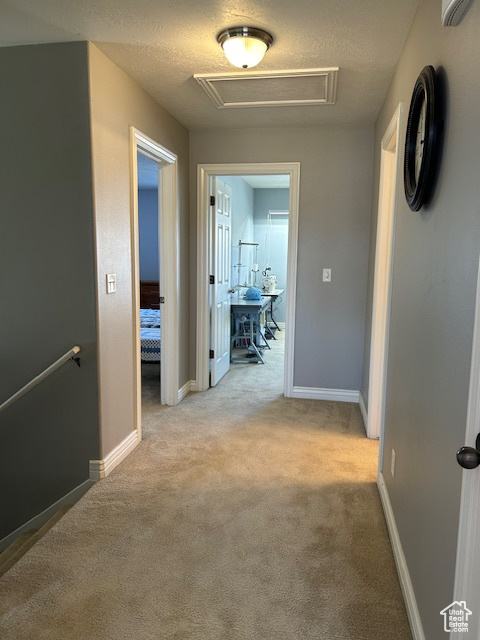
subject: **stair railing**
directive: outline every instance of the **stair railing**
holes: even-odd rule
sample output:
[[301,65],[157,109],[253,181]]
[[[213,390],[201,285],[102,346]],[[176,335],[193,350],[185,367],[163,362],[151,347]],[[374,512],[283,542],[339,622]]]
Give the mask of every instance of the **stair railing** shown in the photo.
[[80,346],[73,346],[72,348],[41,373],[34,378],[8,399],[0,405],[0,413],[12,405],[19,399],[44,380],[69,360],[73,360],[80,367],[80,358],[76,357],[81,350]]

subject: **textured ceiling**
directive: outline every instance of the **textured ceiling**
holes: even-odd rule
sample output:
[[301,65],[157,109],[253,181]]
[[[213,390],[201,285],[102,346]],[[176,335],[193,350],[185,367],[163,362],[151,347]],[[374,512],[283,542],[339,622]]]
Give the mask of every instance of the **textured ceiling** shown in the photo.
[[[420,0],[256,0],[47,0],[0,0],[0,46],[81,40],[91,40],[189,129],[238,128],[268,126],[309,126],[374,122],[389,85],[393,72]],[[265,28],[274,35],[274,44],[256,70],[285,70],[340,66],[336,105],[258,108],[243,110],[217,110],[192,76],[197,73],[221,73],[234,71],[215,39],[220,29],[241,24]]]

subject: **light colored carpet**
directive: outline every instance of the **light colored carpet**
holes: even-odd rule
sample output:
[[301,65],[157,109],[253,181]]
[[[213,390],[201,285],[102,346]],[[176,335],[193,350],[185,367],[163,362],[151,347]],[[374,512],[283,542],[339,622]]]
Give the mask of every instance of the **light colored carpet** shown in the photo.
[[288,399],[282,396],[282,343],[280,339],[266,355],[267,364],[238,364],[217,387],[204,394],[192,394],[174,409],[155,406],[152,387],[158,374],[150,367],[145,388],[144,441],[108,478],[96,484],[34,548],[0,580],[0,637],[4,640],[402,640],[411,639],[375,482],[378,444],[365,438],[358,406],[348,404]]

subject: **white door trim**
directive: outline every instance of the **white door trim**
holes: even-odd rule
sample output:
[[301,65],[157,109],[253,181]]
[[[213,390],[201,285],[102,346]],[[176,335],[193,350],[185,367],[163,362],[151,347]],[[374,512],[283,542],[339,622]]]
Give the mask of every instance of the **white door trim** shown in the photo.
[[[367,434],[368,438],[380,438],[383,442],[383,436],[387,359],[393,261],[398,184],[400,183],[399,143],[402,109],[402,103],[400,103],[383,136],[381,146],[379,192],[373,298],[368,403],[368,413]],[[382,458],[382,444],[379,451]]]
[[[478,611],[480,600],[480,578],[478,567],[480,560],[480,467],[474,470],[463,470],[461,494],[454,589],[451,600],[466,601],[467,605],[475,614],[469,618],[468,637],[480,640],[480,625]],[[465,445],[474,447],[477,434],[480,432],[480,265],[477,280],[475,321],[473,339],[471,369],[465,439]],[[449,640],[453,640],[460,634],[451,632]],[[464,443],[459,442],[459,447]]]
[[[177,156],[132,126],[130,130],[131,182],[132,275],[133,305],[132,312],[134,332],[134,377],[137,430],[141,436],[141,368],[139,311],[140,303],[140,274],[138,218],[138,183],[137,156],[138,150],[159,163],[159,262],[160,266],[159,285],[161,294],[165,299],[165,304],[161,305],[161,354],[160,395],[162,404],[173,405],[178,404],[179,378],[178,368],[179,356],[178,301],[179,297],[178,266],[178,253],[179,232]],[[168,341],[162,338],[168,335]]]
[[210,177],[217,176],[268,175],[290,175],[290,189],[287,272],[285,348],[285,372],[284,395],[291,398],[293,392],[293,377],[295,321],[296,286],[300,174],[300,162],[290,163],[252,163],[230,164],[199,164],[197,170],[197,304],[196,391],[206,391],[209,387],[210,312],[209,282],[212,227],[210,200]]

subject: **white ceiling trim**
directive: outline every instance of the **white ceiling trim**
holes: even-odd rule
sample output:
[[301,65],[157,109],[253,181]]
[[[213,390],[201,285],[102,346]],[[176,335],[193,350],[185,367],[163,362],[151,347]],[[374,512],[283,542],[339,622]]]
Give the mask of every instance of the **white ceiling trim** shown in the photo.
[[[206,74],[197,74],[193,76],[206,92],[218,109],[238,108],[316,105],[334,104],[336,99],[337,80],[339,67],[320,69],[288,70],[247,73]],[[272,97],[271,99],[263,99],[259,96],[255,97],[256,92],[255,81],[260,80],[264,81],[275,80],[276,84],[273,90],[278,91],[284,83],[290,82],[290,87],[284,86],[295,94],[296,90],[295,82],[304,79],[311,80],[313,77],[319,80],[313,93],[311,85],[308,89],[311,93],[311,97],[293,98]],[[251,99],[241,99],[241,90],[237,100],[230,100],[223,95],[231,87],[231,83],[240,82],[244,83],[252,80]]]

